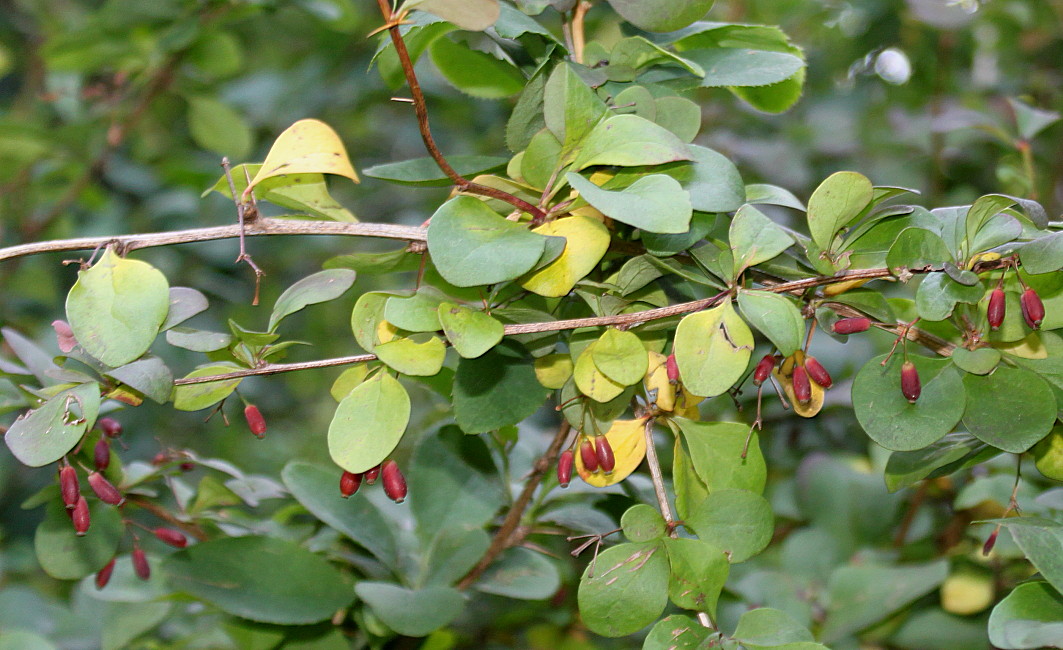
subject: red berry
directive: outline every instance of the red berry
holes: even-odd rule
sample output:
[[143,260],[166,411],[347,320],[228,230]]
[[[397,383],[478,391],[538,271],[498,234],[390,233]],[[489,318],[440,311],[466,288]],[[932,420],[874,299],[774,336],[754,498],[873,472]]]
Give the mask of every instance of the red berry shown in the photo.
[[110,460],[110,444],[106,438],[100,438],[97,442],[94,449],[94,460],[96,471],[104,471],[108,468]]
[[674,383],[679,380],[680,376],[678,365],[674,353],[668,356],[666,360],[666,370],[668,381]]
[[195,463],[190,461],[186,461],[179,464],[179,469],[183,472],[187,472],[192,471],[196,467]]
[[918,399],[921,393],[921,384],[917,369],[913,363],[909,361],[905,361],[902,366],[901,373],[901,390],[903,395],[909,402],[914,404]]
[[1034,289],[1028,287],[1022,295],[1020,301],[1023,316],[1028,326],[1032,329],[1039,329],[1045,315],[1045,309],[1042,301]]
[[98,571],[95,577],[95,585],[98,590],[103,589],[108,583],[111,577],[116,562],[116,558],[112,558],[103,568]]
[[257,438],[263,438],[266,430],[266,422],[257,406],[253,405],[249,405],[245,407],[244,414],[250,430]]
[[775,366],[777,360],[774,355],[769,354],[764,356],[758,363],[754,371],[753,378],[754,385],[759,386],[767,379]]
[[71,509],[75,507],[80,497],[80,487],[76,471],[73,466],[67,465],[60,469],[60,482],[62,498],[67,509]]
[[363,473],[363,478],[367,485],[373,485],[376,481],[380,474],[382,466],[378,465]]
[[121,492],[101,474],[97,472],[93,472],[88,475],[88,480],[89,484],[96,496],[106,503],[113,505],[119,506],[123,504],[125,500]]
[[989,300],[987,310],[987,319],[990,326],[991,330],[997,330],[1003,322],[1005,316],[1006,302],[1005,292],[999,287],[992,290]]
[[347,498],[356,493],[360,486],[362,478],[362,474],[353,473],[348,471],[344,471],[341,476],[340,481],[340,491],[343,498]]
[[75,506],[71,512],[72,521],[74,525],[75,531],[77,536],[84,536],[90,527],[90,514],[87,502],[83,496],[80,496]]
[[97,421],[97,425],[100,429],[107,437],[112,438],[118,437],[122,434],[123,428],[121,424],[117,420],[108,417],[106,418],[102,418]]
[[158,527],[152,531],[157,538],[167,544],[179,548],[183,548],[187,546],[187,539],[185,535],[179,531],[171,528]]
[[808,356],[805,360],[804,366],[808,374],[809,378],[817,384],[826,389],[831,387],[833,383],[832,378],[824,367],[814,357]]
[[147,581],[150,577],[151,572],[148,560],[144,552],[139,546],[135,546],[131,555],[132,562],[136,575],[141,579]]
[[990,534],[983,546],[982,552],[984,556],[988,556],[991,552],[995,545],[999,531],[999,527]]
[[395,461],[389,459],[381,465],[382,481],[385,493],[388,497],[397,503],[403,503],[407,494],[407,486],[406,481]]
[[604,435],[596,437],[596,454],[599,466],[602,471],[607,474],[611,474],[615,466],[615,459],[613,451],[607,438]]
[[795,365],[792,378],[792,386],[795,398],[802,404],[806,404],[811,401],[812,396],[811,391],[811,386],[808,374],[805,368],[800,365]]
[[837,334],[846,335],[867,331],[870,327],[871,323],[870,319],[865,317],[858,317],[854,318],[846,318],[836,321],[832,326],[832,331]]
[[566,488],[570,484],[574,461],[574,452],[570,449],[566,449],[561,455],[558,460],[557,473],[559,483],[562,488]]
[[588,440],[583,440],[579,449],[582,462],[587,471],[593,473],[598,471],[599,463],[596,451],[594,445]]

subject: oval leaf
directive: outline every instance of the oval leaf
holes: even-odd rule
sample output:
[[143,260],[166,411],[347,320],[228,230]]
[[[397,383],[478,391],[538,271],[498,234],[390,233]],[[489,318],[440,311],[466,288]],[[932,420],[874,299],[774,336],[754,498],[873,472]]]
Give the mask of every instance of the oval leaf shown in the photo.
[[626,542],[602,552],[586,569],[579,584],[578,599],[580,613],[583,621],[591,631],[606,637],[619,637],[631,634],[651,623],[662,613],[668,599],[669,565],[663,546],[658,543],[635,544]]
[[790,299],[778,294],[762,291],[740,291],[738,297],[739,306],[745,319],[765,335],[783,356],[790,356],[801,347],[805,332],[805,322],[800,312]]
[[676,331],[674,351],[684,383],[694,394],[711,397],[724,393],[741,377],[747,367],[754,343],[751,331],[734,310],[728,301],[716,307],[686,316],[680,323]]
[[3,439],[14,456],[25,465],[32,467],[40,467],[57,461],[77,445],[84,435],[85,431],[95,423],[100,403],[99,385],[93,381],[62,392],[52,397],[41,406],[17,419],[6,432]]
[[350,288],[356,277],[356,272],[345,269],[330,269],[313,274],[297,282],[284,291],[277,300],[270,318],[269,331],[273,331],[283,318],[299,311],[309,305],[328,301],[337,298]]
[[1027,450],[1049,433],[1056,419],[1057,411],[1055,396],[1047,382],[1034,372],[1023,368],[1000,366],[990,374],[983,376],[967,373],[963,378],[963,386],[967,395],[966,409],[963,415],[963,422],[968,431],[984,442],[1009,452],[1020,453]]
[[536,228],[533,232],[544,236],[565,238],[564,249],[557,258],[542,268],[536,270],[521,280],[521,286],[532,292],[545,297],[561,297],[567,295],[577,283],[590,273],[598,264],[608,249],[610,238],[609,231],[600,221],[584,216],[573,216],[552,221]]
[[385,371],[357,386],[338,406],[328,431],[328,442],[330,455],[334,462],[345,470],[356,473],[364,472],[381,463],[394,449],[403,435],[410,417],[411,406],[408,394],[403,386]]
[[251,188],[268,178],[292,174],[318,173],[339,175],[349,178],[356,183],[360,181],[352,166],[343,143],[333,129],[325,123],[315,119],[304,119],[296,122],[278,136],[261,167],[251,182]]
[[643,176],[624,189],[613,191],[603,189],[578,174],[571,172],[565,175],[569,183],[585,201],[610,218],[647,231],[657,233],[685,233],[689,228],[692,210],[689,192],[685,191],[676,179],[664,174],[655,174]]
[[365,601],[385,625],[404,636],[423,637],[448,624],[460,615],[464,606],[464,600],[460,592],[450,587],[430,587],[418,590],[407,589],[391,583],[365,581],[358,583],[355,588],[358,597]]
[[461,357],[468,358],[477,358],[500,342],[504,334],[504,325],[486,313],[453,303],[445,302],[439,305],[438,310],[439,321],[448,340]]
[[809,199],[807,216],[809,228],[813,240],[821,250],[829,250],[835,234],[842,228],[857,218],[873,199],[874,193],[871,181],[859,173],[846,171],[833,174],[820,184]]

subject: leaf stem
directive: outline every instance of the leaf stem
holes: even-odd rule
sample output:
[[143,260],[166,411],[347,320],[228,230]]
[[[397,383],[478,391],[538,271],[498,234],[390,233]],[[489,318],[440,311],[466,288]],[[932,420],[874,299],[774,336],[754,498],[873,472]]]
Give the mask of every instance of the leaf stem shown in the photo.
[[646,442],[646,460],[649,467],[655,493],[661,513],[668,527],[670,536],[674,538],[678,535],[675,530],[676,522],[669,503],[663,480],[663,476],[653,439],[653,431],[655,424],[655,418],[649,417],[644,425],[644,431]]

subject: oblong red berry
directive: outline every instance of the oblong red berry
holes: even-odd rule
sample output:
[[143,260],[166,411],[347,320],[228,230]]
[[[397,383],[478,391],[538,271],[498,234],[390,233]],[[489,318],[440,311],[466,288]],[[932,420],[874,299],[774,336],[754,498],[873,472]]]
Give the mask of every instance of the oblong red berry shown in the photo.
[[106,417],[98,420],[97,425],[100,429],[107,437],[112,438],[118,437],[122,434],[123,428],[119,422],[112,418]]
[[774,355],[769,354],[764,356],[758,363],[754,371],[753,378],[754,385],[759,386],[766,380],[767,380],[777,361]]
[[110,444],[106,438],[100,438],[97,442],[94,448],[94,462],[96,470],[102,472],[108,468],[110,460]]
[[76,505],[80,496],[80,487],[76,470],[72,465],[66,465],[60,469],[60,475],[59,473],[61,492],[63,501],[67,509],[73,509]]
[[917,369],[913,363],[909,361],[905,361],[901,370],[901,391],[905,398],[911,403],[915,403],[918,399],[921,393],[921,384]]
[[615,466],[615,457],[611,445],[606,437],[603,435],[596,438],[596,442],[595,449],[598,462],[600,468],[605,474],[611,474]]
[[90,514],[87,502],[83,496],[80,496],[75,506],[71,512],[71,516],[75,531],[77,536],[84,536],[90,527]]
[[1005,316],[1006,304],[1006,299],[1005,292],[999,287],[994,289],[991,293],[987,309],[987,319],[990,326],[991,330],[997,330],[1003,322]]
[[811,401],[812,396],[811,391],[811,386],[808,374],[805,368],[800,365],[795,365],[792,377],[792,385],[795,399],[802,404],[806,404]]
[[139,546],[133,548],[131,556],[132,564],[137,576],[142,580],[149,580],[151,572],[149,563],[145,553]]
[[597,471],[599,467],[598,457],[594,445],[590,441],[585,439],[580,445],[580,456],[585,469],[589,472],[593,473]]
[[244,414],[250,430],[257,438],[262,438],[267,429],[266,422],[263,416],[257,406],[250,404],[245,407]]
[[89,484],[96,496],[106,503],[118,506],[123,504],[125,500],[121,492],[101,474],[97,472],[91,472],[88,476],[88,480]]
[[361,474],[344,471],[341,476],[340,481],[340,493],[343,498],[347,498],[353,495],[359,489],[362,478]]
[[567,449],[561,453],[558,461],[557,470],[557,475],[560,487],[565,488],[570,484],[574,462],[574,454],[571,449]]
[[666,360],[666,370],[668,381],[674,383],[679,380],[680,376],[678,365],[674,353],[668,356]]
[[814,357],[808,356],[805,360],[804,366],[810,379],[820,386],[826,389],[832,387],[833,381],[827,370]]
[[407,483],[396,462],[389,459],[381,465],[382,482],[385,494],[391,499],[397,503],[401,503],[405,500],[407,493]]
[[983,546],[982,551],[983,556],[988,556],[993,549],[997,540],[999,528],[991,532],[989,536],[986,540]]
[[183,548],[187,546],[188,541],[186,536],[178,530],[162,527],[158,527],[151,532],[161,541],[171,546],[178,548]]
[[867,317],[842,318],[832,325],[832,331],[837,334],[846,335],[863,332],[869,329],[872,321]]
[[1028,326],[1032,329],[1039,329],[1045,315],[1045,309],[1042,301],[1034,289],[1029,288],[1024,291],[1021,297],[1020,303],[1023,316]]
[[95,580],[96,589],[100,590],[103,589],[108,583],[113,572],[116,561],[116,558],[112,558],[108,563],[96,573]]
[[362,477],[367,485],[373,485],[379,477],[381,471],[381,467],[382,466],[378,465],[364,472]]

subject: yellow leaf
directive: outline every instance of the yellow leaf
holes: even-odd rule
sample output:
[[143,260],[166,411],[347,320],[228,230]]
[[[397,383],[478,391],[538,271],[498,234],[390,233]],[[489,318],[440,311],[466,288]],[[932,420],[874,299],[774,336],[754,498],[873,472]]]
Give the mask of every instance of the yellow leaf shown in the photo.
[[668,380],[666,364],[667,357],[660,353],[649,351],[647,372],[644,381],[644,387],[651,396],[656,389],[656,406],[663,411],[674,411],[676,399],[676,387]]
[[591,351],[596,342],[589,345],[580,355],[575,364],[574,371],[574,377],[576,385],[580,392],[594,400],[603,403],[611,400],[623,393],[625,386],[610,379],[599,371],[593,361]]
[[398,328],[388,321],[382,319],[378,323],[376,329],[377,344],[383,344],[391,341],[395,339],[398,331]]
[[823,289],[824,296],[834,296],[859,287],[863,285],[869,281],[869,279],[858,279],[829,285]]
[[[600,471],[593,473],[586,470],[579,453],[575,453],[575,463],[578,474],[587,483],[595,487],[605,487],[618,483],[630,475],[641,463],[646,453],[645,423],[648,418],[630,420],[616,420],[605,435],[614,453],[615,463],[614,470],[610,475]],[[593,442],[593,438],[581,435],[580,440],[587,439]]]
[[542,235],[565,237],[567,241],[564,251],[558,258],[543,268],[526,276],[521,283],[522,287],[536,294],[547,297],[561,297],[567,295],[579,281],[594,269],[607,251],[610,239],[609,232],[603,224],[589,217],[581,216],[572,216],[543,224],[532,231]]
[[692,394],[684,385],[681,390],[676,402],[674,410],[675,415],[692,420],[700,420],[700,412],[698,405],[706,398]]
[[265,161],[251,183],[251,187],[268,178],[291,174],[316,173],[340,175],[357,182],[361,182],[352,166],[343,143],[333,129],[323,122],[313,119],[304,119],[297,122],[283,132],[276,140],[270,150]]
[[[806,418],[814,417],[822,408],[825,396],[825,389],[810,380],[811,392],[811,398],[806,404],[801,404],[794,396],[792,381],[793,357],[788,357],[781,368],[774,369],[773,374],[782,386],[786,395],[796,414]],[[802,354],[799,350],[796,354]],[[787,369],[788,373],[784,374]]]
[[573,365],[570,354],[558,354],[550,354],[536,359],[534,363],[535,374],[540,384],[547,388],[560,390],[573,374]]

